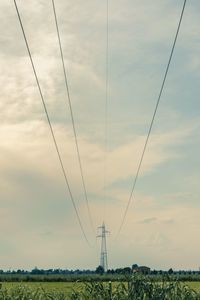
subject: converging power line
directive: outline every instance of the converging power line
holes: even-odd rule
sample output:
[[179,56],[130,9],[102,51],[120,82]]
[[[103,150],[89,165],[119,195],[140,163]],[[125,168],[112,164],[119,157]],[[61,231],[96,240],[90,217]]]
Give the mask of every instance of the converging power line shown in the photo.
[[28,43],[20,14],[17,4],[16,0],[14,0],[14,3],[16,10],[18,18],[22,32],[26,46],[34,74],[38,88],[40,96],[43,106],[46,116],[49,126],[53,140],[55,146],[59,161],[62,171],[69,193],[72,203],[78,222],[82,233],[84,238],[88,245],[90,245],[90,244],[87,237],[81,220],[79,214],[69,183],[60,153],[53,129],[47,109],[43,94],[41,88],[37,74],[32,57],[30,49]]
[[105,71],[105,109],[104,113],[105,131],[104,133],[105,137],[104,148],[105,146],[104,157],[104,204],[103,221],[105,221],[106,217],[106,195],[107,175],[107,166],[108,146],[108,110],[109,90],[109,73],[108,64],[109,44],[109,4],[108,0],[106,0],[106,52],[105,50],[106,55],[105,64],[106,62]]
[[62,46],[59,28],[56,10],[55,4],[54,0],[52,0],[52,4],[55,22],[58,39],[59,46],[61,59],[62,63],[63,71],[64,76],[65,84],[67,95],[70,111],[71,119],[73,130],[75,141],[76,148],[78,160],[80,171],[82,182],[84,193],[84,195],[87,207],[89,217],[91,226],[93,230],[93,233],[95,233],[94,226],[89,203],[88,198],[84,176],[83,170],[80,153],[77,135],[74,117],[71,99],[68,82],[67,75]]
[[153,115],[147,135],[145,142],[139,162],[135,178],[133,184],[132,188],[127,205],[120,224],[118,232],[116,237],[118,237],[125,222],[125,221],[127,214],[134,192],[138,178],[142,164],[145,153],[152,129],[153,125],[156,115],[161,98],[165,84],[170,65],[173,55],[178,36],[184,13],[187,0],[184,0],[182,9],[178,24],[178,25],[173,43],[169,58],[162,83],[158,97]]

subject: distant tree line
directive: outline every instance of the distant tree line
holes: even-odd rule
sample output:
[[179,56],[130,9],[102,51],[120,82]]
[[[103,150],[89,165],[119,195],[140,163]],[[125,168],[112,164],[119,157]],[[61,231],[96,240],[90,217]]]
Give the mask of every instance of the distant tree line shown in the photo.
[[168,271],[160,270],[150,270],[150,268],[146,267],[139,267],[139,266],[135,264],[131,267],[127,267],[112,269],[108,269],[107,272],[104,272],[104,269],[100,266],[97,267],[96,270],[82,269],[84,270],[77,269],[73,270],[57,268],[58,269],[40,269],[36,267],[30,271],[25,270],[21,269],[15,270],[1,270],[0,268],[0,275],[91,275],[96,274],[100,275],[104,274],[113,275],[129,275],[135,272],[142,273],[145,275],[167,275],[165,274],[172,275],[200,275],[200,271],[188,270],[184,270],[174,271],[171,267]]
[[25,270],[21,269],[15,270],[9,270],[3,271],[5,270],[0,270],[0,274],[11,275],[9,274],[15,275],[19,274],[20,275],[69,275],[76,274],[74,275],[87,274],[94,274],[95,272],[96,271],[88,270],[83,270],[75,269],[77,270],[59,269],[40,269],[36,267],[30,271]]

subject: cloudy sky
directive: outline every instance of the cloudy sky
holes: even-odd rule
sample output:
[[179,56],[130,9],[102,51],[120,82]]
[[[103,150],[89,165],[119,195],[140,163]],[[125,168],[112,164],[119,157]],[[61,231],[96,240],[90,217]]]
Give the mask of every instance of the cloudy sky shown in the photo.
[[[198,269],[200,265],[199,252],[200,205],[199,201],[200,191],[199,153],[200,143],[199,95],[200,91],[200,23],[199,19],[200,5],[198,0],[188,0],[179,36],[164,91],[133,199],[123,228],[119,237],[115,239],[129,197],[137,167],[168,59],[183,4],[183,0],[109,0],[109,81],[106,204],[106,212],[104,217],[105,101],[106,45],[106,1],[89,0],[85,1],[55,0],[76,126],[86,186],[95,228],[101,225],[104,218],[107,228],[111,233],[108,239],[108,253],[109,267],[127,266],[136,263],[149,266],[153,268]],[[67,100],[51,1],[43,0],[17,1],[41,86],[75,200],[84,226],[92,247],[88,247],[82,236],[63,177],[48,126],[17,17],[13,1],[1,0],[0,5],[0,154],[0,268],[23,268],[30,269],[34,267],[95,268],[99,262],[100,244],[91,230],[84,198]]]

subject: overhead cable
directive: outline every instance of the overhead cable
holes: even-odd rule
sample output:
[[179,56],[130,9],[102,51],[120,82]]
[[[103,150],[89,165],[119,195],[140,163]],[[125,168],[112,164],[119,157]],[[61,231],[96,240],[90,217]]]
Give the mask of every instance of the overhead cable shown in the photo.
[[109,77],[108,62],[109,42],[109,5],[108,0],[106,0],[106,58],[105,81],[105,109],[104,113],[105,123],[105,133],[104,131],[105,137],[105,141],[104,143],[105,147],[104,156],[104,212],[103,221],[105,221],[106,217],[106,195],[107,175],[107,164],[108,144],[108,108],[109,88]]
[[54,0],[52,0],[52,4],[55,22],[58,39],[59,46],[62,65],[65,83],[66,90],[68,101],[69,106],[70,110],[71,119],[73,130],[75,141],[76,148],[79,165],[82,182],[84,193],[84,195],[87,207],[89,217],[91,226],[93,230],[95,233],[93,221],[92,217],[89,203],[88,198],[84,176],[81,159],[78,141],[73,111],[71,99],[68,82],[67,75],[62,46],[59,28],[55,4]]
[[121,222],[116,237],[118,237],[125,222],[125,221],[127,214],[134,192],[135,188],[138,178],[141,167],[145,153],[150,136],[158,108],[163,91],[165,84],[170,65],[173,55],[175,47],[183,17],[187,0],[184,0],[182,9],[178,24],[178,25],[173,43],[169,58],[162,83],[161,86],[158,96],[155,108],[148,132],[142,152],[141,158],[140,158],[136,174],[134,180],[132,188],[127,205]]
[[22,21],[16,0],[14,0],[14,2],[18,18],[21,28],[26,46],[34,74],[38,88],[41,99],[46,116],[49,126],[53,140],[56,150],[60,164],[62,171],[69,193],[72,203],[76,216],[84,238],[88,245],[90,245],[87,237],[81,220],[79,214],[71,189],[69,183],[60,153],[53,129],[47,109],[43,94],[41,88],[39,81],[34,64],[31,53],[26,36]]

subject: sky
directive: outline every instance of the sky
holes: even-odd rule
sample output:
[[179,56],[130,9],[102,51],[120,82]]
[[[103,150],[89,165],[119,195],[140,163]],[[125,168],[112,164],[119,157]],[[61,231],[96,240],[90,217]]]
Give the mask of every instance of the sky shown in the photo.
[[[92,247],[89,247],[83,238],[61,170],[25,45],[13,1],[1,0],[0,9],[0,174],[0,269],[62,268],[75,269],[95,269],[99,263],[100,253],[100,240],[95,237],[100,233],[96,228],[104,221],[110,233],[107,239],[109,269],[133,264],[146,265],[154,269],[199,269],[200,187],[199,157],[200,139],[199,99],[200,89],[200,41],[199,0],[188,1],[166,83],[133,198],[121,234],[115,238],[130,195],[134,178],[165,71],[183,4],[183,0],[116,0],[109,0],[109,29],[108,80],[109,84],[108,109],[108,146],[106,151],[105,139],[106,63],[106,1],[89,0],[85,1],[55,0],[58,20],[76,128],[88,198],[96,232],[91,231],[81,180],[67,98],[51,1],[39,0],[28,1],[18,0],[18,5],[44,97],[72,191],[82,222]],[[106,185],[104,190],[104,166],[106,156]]]

